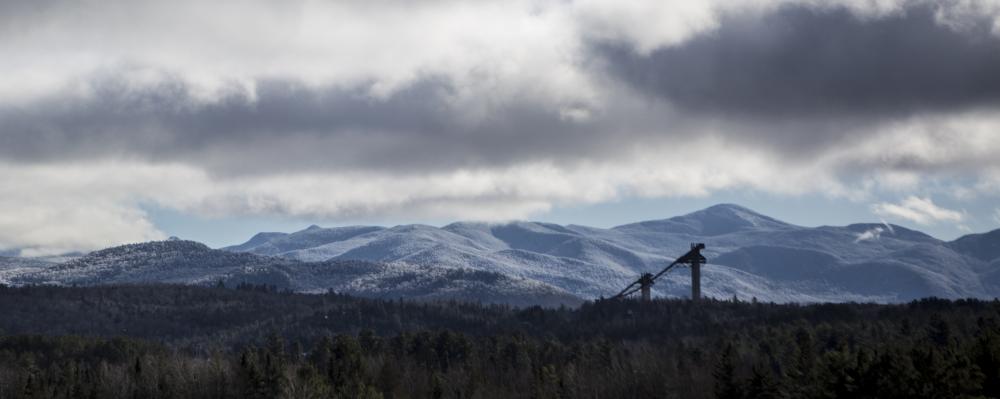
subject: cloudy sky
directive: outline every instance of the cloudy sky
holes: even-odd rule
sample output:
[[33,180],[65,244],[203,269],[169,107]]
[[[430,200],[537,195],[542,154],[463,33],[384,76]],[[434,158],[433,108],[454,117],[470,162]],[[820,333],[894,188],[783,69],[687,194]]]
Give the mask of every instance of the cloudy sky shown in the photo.
[[524,1],[120,1],[0,0],[0,249],[22,248],[25,255],[42,255],[180,235],[218,246],[238,242],[261,230],[293,231],[314,222],[325,225],[529,219],[604,226],[671,216],[721,202],[735,202],[794,223],[812,225],[886,221],[920,229],[944,239],[1000,227],[1000,0],[906,0]]

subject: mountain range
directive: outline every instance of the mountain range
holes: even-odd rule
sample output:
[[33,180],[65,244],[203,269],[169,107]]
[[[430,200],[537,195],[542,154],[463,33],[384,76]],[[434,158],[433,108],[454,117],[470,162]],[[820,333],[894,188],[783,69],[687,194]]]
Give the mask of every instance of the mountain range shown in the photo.
[[[709,264],[703,267],[702,286],[703,296],[783,302],[859,301],[897,302],[932,296],[948,298],[1000,296],[1000,231],[970,235],[948,242],[899,226],[887,224],[806,227],[789,224],[737,205],[722,204],[682,216],[605,228],[530,222],[490,223],[460,222],[441,227],[411,224],[392,227],[358,226],[323,228],[315,225],[294,233],[261,232],[242,244],[215,250],[191,241],[175,240],[129,245],[97,251],[69,262],[10,266],[10,258],[0,258],[0,281],[12,284],[86,284],[161,282],[196,284],[251,282],[304,292],[335,291],[367,296],[459,299],[512,304],[572,305],[583,300],[612,296],[643,272],[657,272],[697,241],[705,244]],[[690,277],[688,269],[676,269],[663,276],[653,288],[654,295],[684,297],[689,293]]]

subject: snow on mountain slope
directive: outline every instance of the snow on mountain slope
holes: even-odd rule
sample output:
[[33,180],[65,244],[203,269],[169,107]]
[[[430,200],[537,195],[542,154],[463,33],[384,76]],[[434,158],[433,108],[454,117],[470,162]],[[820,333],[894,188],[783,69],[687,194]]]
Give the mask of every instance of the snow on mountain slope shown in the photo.
[[32,272],[36,270],[52,266],[54,263],[39,259],[33,258],[27,258],[0,256],[0,284],[9,284],[11,279],[18,275],[25,273]]
[[[804,280],[799,281],[793,280],[777,281],[727,266],[709,264],[702,267],[702,296],[724,299],[736,297],[742,300],[756,299],[760,301],[784,303],[791,302],[844,302],[848,301],[865,302],[890,302],[899,301],[899,298],[891,294],[875,292],[869,293],[860,293],[846,290],[842,287],[828,282]],[[681,268],[667,274],[664,278],[659,278],[653,288],[654,294],[676,297],[686,297],[690,295],[690,269]]]
[[[975,257],[985,252],[977,248],[1000,241],[989,237],[967,256],[954,250],[955,244],[942,242],[918,231],[887,224],[858,224],[810,228],[785,223],[736,205],[723,204],[674,218],[629,224],[608,229],[529,222],[495,223],[458,222],[439,228],[422,225],[398,226],[386,229],[372,228],[367,232],[309,247],[305,244],[285,244],[285,248],[300,248],[276,253],[258,249],[276,247],[263,243],[244,250],[247,243],[230,249],[311,261],[355,259],[384,262],[401,262],[447,269],[464,268],[494,272],[553,285],[587,299],[613,295],[642,272],[657,271],[687,250],[690,243],[703,241],[708,247],[704,252],[711,264],[704,268],[703,290],[708,295],[771,298],[778,300],[857,300],[900,301],[927,296],[958,297],[997,297],[997,284],[982,282],[986,277],[1000,276],[1000,271]],[[687,296],[689,281],[681,277],[685,271],[668,274],[670,283],[654,286],[654,294]],[[294,233],[275,240],[293,241]],[[316,236],[325,229],[314,228]]]
[[775,246],[747,246],[724,254],[711,260],[717,264],[726,265],[742,271],[777,281],[794,281],[814,278],[836,269],[839,264],[843,262],[840,258],[825,252],[804,249]]
[[476,302],[509,304],[518,306],[539,305],[545,306],[574,305],[581,303],[581,299],[562,290],[533,280],[506,276],[501,274],[467,269],[451,269],[420,265],[394,263],[390,264],[342,261],[332,261],[313,264],[300,264],[288,270],[297,277],[297,290],[303,292],[325,292],[332,287],[338,292],[365,297],[423,299],[453,299]]
[[12,257],[0,256],[0,270],[5,270],[15,268],[39,268],[53,265],[54,263],[43,259],[35,258]]
[[237,252],[251,252],[266,255],[275,255],[297,250],[316,247],[328,243],[345,240],[374,231],[382,230],[382,227],[360,226],[351,226],[326,229],[313,225],[303,230],[292,234],[278,233],[261,233],[256,235],[249,241],[243,244],[225,249]]
[[382,262],[402,262],[448,268],[469,268],[499,273],[555,285],[589,297],[605,295],[638,270],[652,269],[651,264],[663,262],[667,259],[635,255],[633,251],[617,248],[613,244],[597,239],[592,239],[559,226],[535,223],[519,222],[503,225],[473,224],[451,225],[441,229],[422,225],[396,226],[306,249],[284,252],[277,255],[299,260],[316,261],[331,259],[351,259]]
[[19,276],[16,282],[25,283],[48,283],[89,285],[94,284],[159,282],[169,283],[201,284],[220,280],[239,269],[267,268],[294,263],[294,260],[210,249],[203,244],[191,241],[171,240],[119,246],[97,251],[75,260]]
[[793,229],[797,227],[757,213],[744,207],[732,204],[720,204],[692,213],[663,220],[649,221],[619,226],[614,229],[621,230],[647,230],[651,231],[702,236],[715,236],[743,231],[761,231]]
[[1000,258],[995,259],[985,266],[981,272],[981,281],[985,289],[992,293],[1000,292]]
[[[733,205],[721,205],[675,218],[631,224],[608,229],[529,222],[491,223],[458,222],[440,228],[423,225],[405,225],[388,228],[359,226],[326,229],[315,226],[293,233],[262,233],[237,246],[214,250],[196,242],[172,240],[114,247],[54,265],[38,260],[0,257],[0,284],[60,284],[159,283],[212,284],[217,282],[265,284],[303,292],[335,291],[377,297],[444,298],[519,304],[573,304],[584,298],[611,297],[643,272],[655,272],[686,251],[691,242],[706,242],[709,264],[703,267],[703,294],[707,296],[778,301],[904,301],[922,297],[996,297],[1000,291],[1000,258],[993,257],[993,250],[1000,242],[1000,234],[992,233],[968,236],[946,243],[917,231],[887,224],[859,224],[810,228],[788,224]],[[653,295],[688,296],[691,271],[679,267],[654,284]]]
[[983,261],[989,262],[1000,257],[1000,229],[981,234],[972,234],[961,237],[947,244],[949,248],[961,253],[974,257]]
[[[226,248],[231,250],[281,256],[292,259],[315,262],[332,259],[362,260],[376,262],[399,262],[453,269],[470,268],[551,284],[558,281],[562,287],[596,297],[613,288],[607,284],[608,263],[604,258],[610,255],[598,250],[576,249],[583,254],[573,253],[574,240],[588,240],[587,238],[557,226],[528,223],[507,225],[469,224],[454,224],[441,229],[423,225],[398,226],[386,229],[373,229],[367,233],[341,237],[330,234],[330,241],[314,247],[274,253],[273,249],[279,246],[265,243],[247,244]],[[611,248],[603,242],[585,244],[589,247],[603,246],[616,257],[632,257],[639,264],[650,263],[633,255],[630,251]],[[277,238],[285,248],[295,248],[302,245],[286,242],[300,233]],[[635,271],[629,267],[620,270],[616,284]],[[530,253],[533,259],[530,263],[524,260],[525,253]],[[321,230],[311,227],[313,237]],[[524,248],[553,253],[533,252]],[[593,257],[590,262],[579,260]]]
[[291,259],[212,249],[193,241],[172,240],[127,245],[105,249],[66,263],[25,270],[9,275],[8,284],[51,284],[72,285],[167,283],[188,284],[214,284],[221,281],[228,285],[244,283],[270,285],[278,288],[304,292],[325,292],[329,290],[363,296],[388,298],[445,299],[526,305],[535,304],[550,306],[578,304],[581,300],[565,291],[537,281],[470,269],[445,269],[407,264],[391,264],[356,261],[303,262]]
[[272,241],[277,241],[278,239],[289,235],[288,233],[276,232],[263,232],[255,235],[248,241],[242,244],[235,246],[224,248],[224,249],[236,252],[245,252],[267,244]]

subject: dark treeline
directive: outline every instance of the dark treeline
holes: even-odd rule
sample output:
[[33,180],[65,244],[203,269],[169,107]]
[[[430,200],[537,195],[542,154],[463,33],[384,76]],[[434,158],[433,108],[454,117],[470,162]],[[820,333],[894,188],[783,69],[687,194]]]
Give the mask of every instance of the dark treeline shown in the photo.
[[389,398],[412,397],[484,398],[640,397],[717,398],[957,398],[1000,397],[1000,301],[928,299],[900,305],[847,304],[785,305],[708,300],[694,305],[688,301],[599,301],[574,309],[515,308],[446,302],[426,303],[362,299],[332,294],[308,295],[275,292],[261,287],[221,288],[164,286],[72,288],[40,287],[0,288],[0,398]]

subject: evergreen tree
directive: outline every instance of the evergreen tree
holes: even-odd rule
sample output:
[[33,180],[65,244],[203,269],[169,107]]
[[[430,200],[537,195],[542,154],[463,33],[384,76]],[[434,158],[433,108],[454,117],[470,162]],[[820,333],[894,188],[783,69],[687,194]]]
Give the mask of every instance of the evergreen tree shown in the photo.
[[767,367],[755,366],[752,370],[751,376],[747,384],[745,397],[756,399],[781,399],[785,397],[784,393],[772,374]]
[[728,342],[716,362],[716,366],[713,375],[715,379],[715,397],[719,399],[740,399],[744,398],[743,392],[744,388],[742,383],[738,378],[736,374],[736,360],[733,345]]

